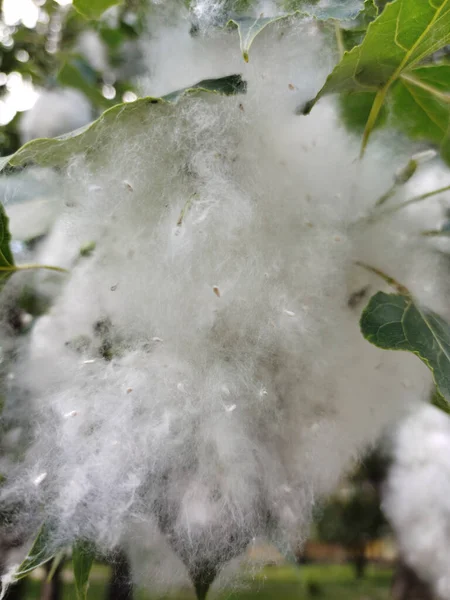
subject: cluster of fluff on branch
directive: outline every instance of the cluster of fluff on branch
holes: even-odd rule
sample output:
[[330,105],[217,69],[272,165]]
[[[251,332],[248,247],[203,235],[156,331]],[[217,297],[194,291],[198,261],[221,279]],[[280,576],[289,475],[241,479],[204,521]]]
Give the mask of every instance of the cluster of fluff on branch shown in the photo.
[[450,539],[450,510],[448,500],[450,492],[450,418],[440,410],[432,406],[423,406],[413,412],[400,424],[394,439],[393,461],[383,493],[383,507],[393,527],[400,545],[402,556],[408,565],[413,568],[423,580],[433,586],[434,591],[441,600],[450,600],[450,579],[448,571],[448,550]]
[[[309,118],[296,115],[295,108],[315,94],[333,63],[333,53],[313,23],[287,24],[264,31],[255,41],[250,64],[242,63],[235,31],[191,36],[186,18],[166,22],[153,13],[147,92],[155,96],[206,79],[240,72],[248,83],[247,94],[233,97],[204,96],[184,99],[176,106],[152,105],[146,113],[102,132],[89,152],[69,162],[61,189],[66,205],[38,257],[40,262],[71,268],[70,275],[39,274],[39,285],[56,295],[50,312],[40,318],[21,347],[13,371],[13,393],[28,402],[36,433],[24,462],[11,472],[1,501],[14,503],[19,496],[33,524],[44,516],[53,523],[55,545],[81,538],[93,540],[100,548],[137,547],[160,539],[180,557],[199,590],[206,588],[224,563],[242,552],[255,537],[265,536],[288,548],[302,542],[315,501],[333,488],[345,465],[410,403],[426,399],[431,381],[425,367],[409,354],[381,352],[363,340],[357,322],[366,297],[383,283],[354,263],[362,260],[401,280],[429,307],[445,313],[445,259],[419,234],[421,229],[437,227],[446,210],[438,200],[430,211],[415,207],[369,225],[364,220],[408,156],[400,142],[380,136],[363,161],[357,161],[359,141],[346,134],[333,101],[322,100]],[[399,201],[426,184],[416,176],[399,196]],[[97,247],[91,256],[76,260],[80,246],[94,240]],[[427,178],[427,185],[444,177],[438,167]],[[143,540],[138,531],[148,529],[151,539]],[[144,569],[136,568],[136,578],[145,579]],[[55,276],[64,280],[60,288],[54,285]]]

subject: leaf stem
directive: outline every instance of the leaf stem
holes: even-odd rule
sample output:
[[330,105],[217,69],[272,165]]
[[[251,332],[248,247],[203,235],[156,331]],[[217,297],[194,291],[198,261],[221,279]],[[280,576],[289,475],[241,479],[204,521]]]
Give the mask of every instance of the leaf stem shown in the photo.
[[368,142],[371,133],[374,127],[378,117],[381,109],[384,103],[385,98],[390,85],[385,85],[383,88],[379,89],[374,100],[364,131],[363,136],[360,154],[360,159],[362,159],[364,155]]
[[46,580],[47,583],[51,582],[57,570],[60,565],[66,554],[66,550],[61,550],[55,557],[52,562],[51,569],[50,569],[48,574]]
[[375,205],[377,207],[381,206],[387,201],[394,196],[398,188],[398,184],[395,182],[377,201]]
[[421,235],[425,237],[435,237],[443,235],[446,235],[441,230],[437,229],[432,229],[428,230],[425,230],[421,232]]
[[192,205],[194,198],[198,196],[198,194],[197,193],[193,193],[186,201],[181,211],[179,218],[177,222],[177,226],[180,227],[182,226],[184,219],[187,213],[190,209]]
[[379,212],[375,212],[366,220],[369,222],[375,222],[381,219],[386,216],[389,216],[411,205],[425,200],[429,198],[439,194],[450,190],[450,184],[441,188],[415,196],[404,202],[391,207],[385,209]]
[[335,33],[338,50],[340,59],[342,59],[343,56],[345,52],[345,48],[343,39],[342,30],[338,22],[336,20],[335,27]]
[[446,104],[450,104],[450,94],[446,92],[443,92],[432,86],[411,75],[403,72],[400,78],[410,83],[415,86],[424,90],[428,92]]
[[63,268],[49,265],[33,264],[27,264],[23,265],[12,265],[9,267],[0,267],[0,272],[10,272],[30,270],[38,269],[42,269],[54,271],[62,273],[68,273],[68,270]]
[[410,297],[412,293],[405,286],[392,277],[388,275],[382,271],[365,263],[358,261],[357,260],[355,264],[376,275],[381,278],[389,285],[395,289],[399,294]]

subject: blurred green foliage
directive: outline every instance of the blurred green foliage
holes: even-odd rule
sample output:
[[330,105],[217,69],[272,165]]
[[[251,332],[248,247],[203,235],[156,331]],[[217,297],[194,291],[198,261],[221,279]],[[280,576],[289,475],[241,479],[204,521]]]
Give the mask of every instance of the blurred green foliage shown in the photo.
[[[209,595],[210,600],[226,600],[230,598],[237,600],[308,600],[312,598],[319,598],[323,600],[360,600],[364,598],[368,600],[387,600],[393,571],[389,568],[371,565],[367,570],[367,575],[364,580],[356,581],[350,567],[346,565],[307,565],[299,568],[284,565],[280,566],[267,567],[253,576],[243,574],[239,580],[219,591],[213,589]],[[160,594],[137,590],[136,600],[195,600],[194,590],[187,588],[176,592]],[[93,570],[88,597],[95,599],[105,597],[106,580],[108,572],[106,568],[96,565]],[[22,600],[38,600],[40,596],[40,582],[31,579],[27,581],[27,592]],[[77,600],[74,583],[64,583],[63,600]]]
[[[133,89],[130,80],[139,61],[133,61],[134,65],[127,64],[126,50],[139,38],[145,26],[148,4],[143,0],[127,0],[111,15],[101,21],[88,21],[71,6],[61,6],[54,0],[44,0],[39,7],[39,17],[35,27],[27,27],[22,22],[6,24],[3,8],[4,0],[0,0],[0,100],[8,91],[8,75],[19,72],[23,79],[40,88],[67,87],[74,88],[82,92],[92,104],[94,111],[98,113],[122,100],[124,93]],[[104,46],[108,64],[104,71],[97,70],[79,50],[79,35],[91,31]],[[15,117],[0,129],[0,155],[7,155],[20,147],[17,125],[21,114],[17,113]],[[109,93],[105,94],[105,85]]]

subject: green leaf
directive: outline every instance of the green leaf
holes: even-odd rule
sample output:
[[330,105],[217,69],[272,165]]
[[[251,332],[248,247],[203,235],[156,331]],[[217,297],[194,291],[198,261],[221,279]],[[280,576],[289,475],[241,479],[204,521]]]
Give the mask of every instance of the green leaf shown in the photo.
[[[437,145],[440,149],[443,158],[450,164],[450,63],[434,63],[416,67],[403,73],[392,87],[390,102],[388,104],[390,125],[402,131],[415,140],[430,142]],[[370,114],[371,109],[376,93],[360,93],[348,92],[340,95],[341,114],[347,126],[351,129],[359,130],[364,127]],[[387,108],[383,106],[374,127],[382,126],[386,122]]]
[[326,94],[354,91],[377,92],[365,129],[362,146],[363,153],[390,88],[404,74],[408,75],[422,61],[446,45],[450,43],[450,0],[394,0],[386,5],[382,13],[369,26],[365,37],[362,43],[343,55],[342,59],[329,76],[324,85],[315,98],[304,107],[304,114],[308,114],[318,100]]
[[11,236],[9,230],[9,220],[2,205],[0,203],[0,287],[4,284],[9,277],[15,270],[14,261],[10,246]]
[[393,87],[391,104],[392,112],[392,124],[408,134],[412,139],[429,141],[435,143],[440,147],[443,158],[450,162],[450,63],[437,63],[418,67],[402,74],[397,84]]
[[91,102],[95,106],[99,106],[104,108],[111,105],[111,102],[106,99],[97,87],[96,74],[85,61],[77,58],[73,58],[62,66],[57,76],[57,80],[62,86],[76,89],[82,92]]
[[371,299],[363,312],[360,323],[363,336],[374,345],[383,349],[400,350],[412,352],[422,360],[432,372],[434,380],[439,391],[446,400],[450,403],[450,326],[439,316],[430,310],[420,307],[410,296],[401,294],[387,294],[383,292],[378,292]]
[[89,576],[95,556],[94,547],[89,542],[79,541],[74,545],[72,550],[73,552],[72,556],[73,568],[77,598],[79,600],[86,600],[89,581]]
[[73,0],[73,5],[76,10],[87,19],[99,19],[104,12],[109,8],[113,6],[118,4],[122,4],[125,0]]
[[369,25],[378,15],[378,8],[374,1],[375,0],[365,0],[363,9],[354,21],[342,29],[342,38],[346,50],[350,50],[355,46],[361,44],[363,40]]
[[52,562],[46,579],[47,583],[52,581],[56,573],[60,567],[65,558],[67,553],[67,548],[59,551],[52,560]]
[[442,396],[437,389],[435,389],[432,396],[431,400],[431,404],[437,408],[450,415],[450,405]]
[[378,8],[374,0],[364,0],[364,7],[362,13],[362,17],[364,21],[368,24],[378,16]]
[[240,40],[240,47],[243,58],[247,63],[249,60],[249,54],[250,48],[258,34],[268,26],[276,22],[294,17],[312,17],[324,21],[332,19],[339,20],[350,20],[356,17],[361,11],[361,0],[342,0],[325,7],[320,4],[317,5],[309,3],[295,3],[302,8],[284,14],[280,14],[272,17],[265,17],[262,12],[257,18],[245,16],[231,18],[227,23],[227,27],[237,28]]
[[[9,229],[9,220],[1,203],[0,204],[0,289],[6,282],[9,277],[15,272],[20,271],[38,269],[45,269],[60,272],[67,272],[63,268],[46,265],[33,264],[21,265],[16,265],[10,248],[11,236]],[[4,159],[0,159],[0,171],[2,167],[1,162]]]
[[184,97],[208,93],[223,95],[232,95],[246,92],[246,83],[239,74],[222,78],[202,81],[190,87],[172,93],[160,98],[146,97],[130,103],[118,104],[107,110],[95,121],[77,130],[55,138],[48,138],[36,139],[29,142],[12,155],[0,159],[0,171],[7,166],[17,167],[30,163],[46,166],[56,166],[64,164],[70,156],[83,151],[87,148],[95,144],[101,134],[117,121],[135,123],[141,122],[154,105],[164,105],[169,106],[175,104]]
[[[366,122],[370,114],[371,108],[376,94],[347,92],[340,95],[339,100],[340,116],[349,130],[361,134],[364,132]],[[381,127],[386,123],[387,112],[384,106],[375,125],[375,129]]]
[[296,11],[284,15],[280,15],[273,17],[265,17],[261,16],[256,18],[248,17],[238,17],[230,19],[227,24],[227,27],[234,27],[238,29],[240,41],[240,47],[243,58],[247,63],[249,60],[249,53],[251,45],[258,34],[269,25],[273,23],[296,15],[300,11]]
[[19,566],[14,574],[14,580],[16,581],[21,579],[38,567],[48,562],[54,557],[58,550],[51,542],[52,527],[48,523],[44,523],[39,530],[31,548],[26,558]]
[[[1,203],[0,204],[0,289],[6,282],[9,277],[15,272],[20,271],[38,269],[45,269],[60,272],[67,272],[63,268],[46,265],[33,264],[21,265],[16,265],[10,248],[11,236],[9,229],[9,220]],[[0,159],[0,171],[3,166],[2,161],[5,159]]]

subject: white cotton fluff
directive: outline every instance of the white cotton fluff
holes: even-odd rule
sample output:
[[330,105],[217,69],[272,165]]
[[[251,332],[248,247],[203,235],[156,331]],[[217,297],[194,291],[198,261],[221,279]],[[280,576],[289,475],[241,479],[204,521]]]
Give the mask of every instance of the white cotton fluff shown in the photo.
[[110,68],[107,47],[96,31],[89,29],[88,30],[82,31],[78,37],[75,49],[88,63],[92,68],[101,73],[107,72]]
[[450,598],[449,549],[450,539],[450,418],[440,410],[432,406],[423,406],[407,417],[400,425],[394,439],[394,457],[383,494],[383,507],[393,527],[400,545],[402,555],[407,564],[414,569],[423,580],[431,584],[440,599],[446,600]]
[[[24,463],[10,477],[2,498],[13,500],[19,493],[28,506],[45,507],[45,516],[54,522],[55,544],[84,536],[105,549],[139,544],[139,529],[161,532],[146,543],[155,545],[162,536],[185,564],[201,596],[223,563],[241,553],[255,536],[266,536],[287,550],[303,540],[316,498],[331,491],[345,466],[410,404],[427,398],[431,381],[426,367],[410,354],[380,351],[361,338],[358,321],[366,299],[385,284],[354,263],[359,260],[383,270],[409,287],[421,302],[446,315],[446,259],[420,236],[428,213],[405,210],[371,225],[363,222],[409,156],[402,144],[382,136],[358,162],[359,139],[350,137],[340,123],[334,100],[322,100],[307,118],[295,114],[296,107],[315,95],[335,60],[317,28],[309,23],[268,28],[255,40],[248,66],[241,59],[236,31],[191,37],[186,20],[165,29],[153,14],[154,34],[150,43],[148,93],[160,95],[204,79],[241,72],[248,83],[248,94],[231,97],[207,96],[186,98],[175,107],[156,105],[99,135],[94,146],[68,166],[62,191],[67,206],[42,252],[46,263],[75,265],[63,282],[50,313],[38,320],[13,372],[20,392],[30,398],[37,436]],[[92,257],[76,260],[77,249],[92,239],[97,245]],[[400,201],[414,194],[417,174],[395,200]],[[357,294],[367,287],[367,297],[356,303]]]
[[32,139],[46,137],[56,137],[87,124],[92,118],[93,114],[91,105],[84,95],[76,90],[68,88],[60,89],[42,90],[33,108],[23,114],[19,124],[19,130],[22,144]]

